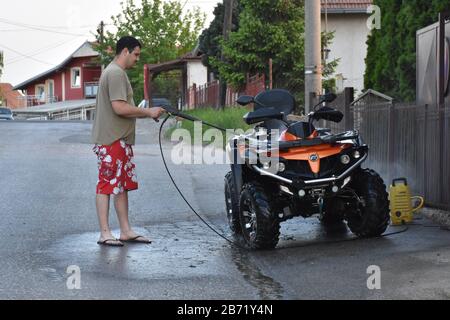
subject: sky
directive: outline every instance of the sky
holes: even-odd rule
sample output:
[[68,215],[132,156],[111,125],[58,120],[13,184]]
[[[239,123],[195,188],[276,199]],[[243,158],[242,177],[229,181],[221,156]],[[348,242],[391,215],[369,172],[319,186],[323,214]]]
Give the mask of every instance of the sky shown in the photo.
[[[91,41],[95,39],[91,33],[96,31],[98,25],[102,20],[107,24],[111,22],[110,16],[121,13],[121,0],[34,0],[0,0],[0,49],[4,54],[4,65],[3,74],[0,81],[16,85],[52,68],[63,61],[87,40]],[[173,0],[185,4],[184,11],[190,10],[194,7],[199,7],[206,15],[205,27],[208,27],[213,18],[213,9],[220,0]],[[140,0],[135,0],[136,4]]]

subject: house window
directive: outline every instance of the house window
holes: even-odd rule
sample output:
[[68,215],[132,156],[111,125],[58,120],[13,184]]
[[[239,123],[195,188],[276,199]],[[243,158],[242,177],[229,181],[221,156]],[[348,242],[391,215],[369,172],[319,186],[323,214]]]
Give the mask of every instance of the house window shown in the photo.
[[71,71],[71,88],[80,88],[81,86],[81,68],[72,68]]
[[54,95],[55,95],[54,90],[54,80],[48,80],[48,95],[49,101],[47,101],[51,103],[55,102]]
[[45,102],[46,100],[45,89],[45,85],[37,85],[36,88],[35,94],[38,101],[41,102]]

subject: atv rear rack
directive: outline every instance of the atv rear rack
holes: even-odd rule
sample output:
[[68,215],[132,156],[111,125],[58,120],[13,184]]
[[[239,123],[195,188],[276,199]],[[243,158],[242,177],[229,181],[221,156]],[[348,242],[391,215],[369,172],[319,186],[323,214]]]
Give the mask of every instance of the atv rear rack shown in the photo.
[[322,179],[308,180],[304,181],[300,179],[294,182],[294,181],[269,172],[265,170],[260,168],[256,165],[252,166],[257,172],[261,174],[278,180],[285,183],[293,185],[299,188],[319,186],[324,184],[335,183],[344,179],[348,177],[352,171],[363,163],[367,158],[369,154],[366,153],[354,164],[338,177],[326,178]]

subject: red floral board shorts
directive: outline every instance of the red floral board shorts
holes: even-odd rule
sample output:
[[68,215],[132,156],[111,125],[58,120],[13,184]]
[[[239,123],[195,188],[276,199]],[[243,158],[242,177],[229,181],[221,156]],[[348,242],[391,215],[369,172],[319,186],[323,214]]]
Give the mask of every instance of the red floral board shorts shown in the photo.
[[132,160],[134,156],[132,146],[126,143],[122,140],[118,140],[109,146],[99,145],[95,145],[93,149],[98,158],[99,178],[97,185],[97,194],[110,195],[114,194],[115,195],[121,194],[127,191],[137,190],[138,186],[137,177],[135,171],[135,165]]

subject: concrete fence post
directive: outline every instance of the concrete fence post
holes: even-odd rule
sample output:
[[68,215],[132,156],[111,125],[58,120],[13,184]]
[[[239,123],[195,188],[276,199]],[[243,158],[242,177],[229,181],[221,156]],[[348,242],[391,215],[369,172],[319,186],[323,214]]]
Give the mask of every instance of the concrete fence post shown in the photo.
[[346,131],[351,130],[355,127],[354,124],[354,119],[352,110],[351,105],[353,103],[354,99],[354,88],[352,87],[346,87],[344,91],[344,117],[345,129]]

